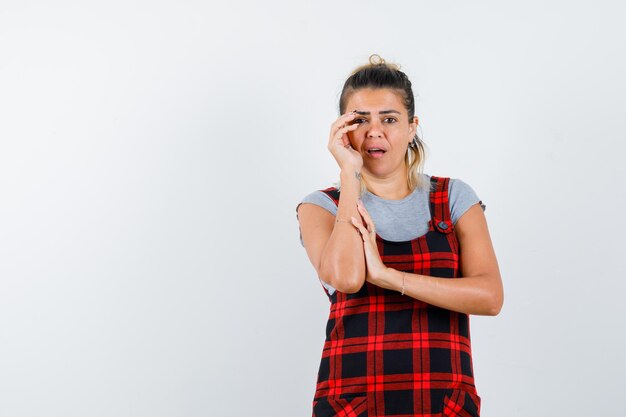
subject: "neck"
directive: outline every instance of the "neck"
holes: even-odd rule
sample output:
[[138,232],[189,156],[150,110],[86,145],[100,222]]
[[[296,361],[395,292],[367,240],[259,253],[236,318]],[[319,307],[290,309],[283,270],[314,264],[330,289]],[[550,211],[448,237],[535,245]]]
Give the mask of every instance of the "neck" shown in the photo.
[[363,169],[363,178],[368,189],[371,193],[381,198],[389,200],[399,200],[409,195],[411,191],[407,183],[407,167],[403,163],[403,169],[398,170],[391,174],[385,177],[375,176]]

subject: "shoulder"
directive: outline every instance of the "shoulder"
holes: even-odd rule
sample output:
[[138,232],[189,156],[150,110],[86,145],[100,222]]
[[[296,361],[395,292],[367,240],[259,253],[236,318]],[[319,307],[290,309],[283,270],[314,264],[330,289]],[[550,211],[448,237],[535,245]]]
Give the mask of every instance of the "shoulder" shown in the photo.
[[[335,202],[333,201],[332,192],[337,191],[337,189],[333,187],[322,190],[314,191],[305,196],[296,206],[296,217],[298,221],[299,225],[300,233],[300,241],[303,247],[304,243],[302,238],[301,221],[298,210],[302,204],[311,204],[322,208],[334,216],[336,216],[337,211],[337,207]],[[337,197],[338,200],[338,194]]]
[[321,207],[325,209],[331,213],[331,214],[336,215],[337,207],[335,200],[339,199],[338,198],[338,191],[335,187],[331,187],[323,190],[317,190],[312,192],[307,195],[300,201],[296,207],[296,212],[302,203],[306,203],[313,204]]
[[452,223],[455,224],[462,215],[472,206],[478,203],[485,212],[486,206],[482,201],[474,190],[469,184],[462,180],[457,178],[450,178],[448,188],[448,192]]

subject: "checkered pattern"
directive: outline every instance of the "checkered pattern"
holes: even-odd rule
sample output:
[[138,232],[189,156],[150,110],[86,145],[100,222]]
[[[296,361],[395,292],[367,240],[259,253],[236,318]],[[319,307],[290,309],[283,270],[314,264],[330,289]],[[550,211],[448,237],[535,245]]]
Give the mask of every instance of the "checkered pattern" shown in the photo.
[[[345,417],[412,416],[479,416],[480,401],[474,385],[468,316],[437,307],[366,282],[358,293],[346,294],[336,291],[330,296],[331,306],[313,406],[313,417],[341,416]],[[426,234],[413,240],[404,242],[389,242],[377,236],[377,245],[383,261],[387,266],[403,271],[453,279],[459,277],[460,272],[458,243],[450,216],[448,197],[449,179],[431,176],[430,202],[431,220]],[[323,190],[338,205],[339,192],[336,188]]]

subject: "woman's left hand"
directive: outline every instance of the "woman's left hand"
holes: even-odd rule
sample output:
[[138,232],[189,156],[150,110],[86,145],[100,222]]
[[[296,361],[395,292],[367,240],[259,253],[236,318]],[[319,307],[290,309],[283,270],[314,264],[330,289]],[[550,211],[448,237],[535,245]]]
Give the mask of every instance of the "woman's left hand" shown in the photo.
[[387,272],[389,268],[385,266],[380,257],[377,245],[375,225],[366,209],[360,199],[357,203],[357,208],[366,224],[351,216],[352,223],[361,234],[363,240],[364,252],[366,260],[366,266],[367,270],[366,281],[383,288],[392,289],[390,283],[384,278],[388,276]]

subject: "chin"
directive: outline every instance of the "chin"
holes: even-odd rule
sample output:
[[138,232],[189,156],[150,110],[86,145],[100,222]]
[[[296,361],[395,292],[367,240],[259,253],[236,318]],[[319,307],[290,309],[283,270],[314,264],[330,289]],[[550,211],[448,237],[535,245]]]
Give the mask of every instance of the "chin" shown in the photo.
[[385,177],[391,173],[391,170],[383,166],[374,166],[370,165],[368,166],[364,165],[364,167],[368,173],[369,173],[374,176],[379,177]]
[[394,166],[387,161],[386,162],[380,161],[367,161],[369,162],[364,162],[363,167],[364,170],[374,176],[383,178],[391,175],[398,170],[404,169],[404,160],[396,166]]

